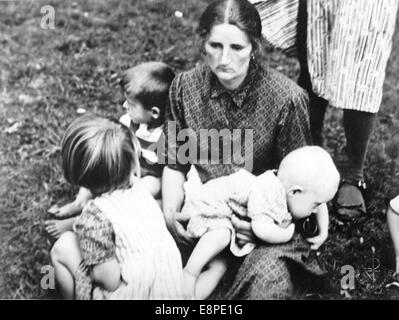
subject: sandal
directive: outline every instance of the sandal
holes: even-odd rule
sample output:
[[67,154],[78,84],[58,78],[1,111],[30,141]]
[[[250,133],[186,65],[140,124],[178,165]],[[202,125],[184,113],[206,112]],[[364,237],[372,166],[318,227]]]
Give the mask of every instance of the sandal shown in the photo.
[[343,179],[337,193],[335,202],[337,215],[344,220],[354,220],[365,214],[366,214],[366,208],[364,200],[363,195],[364,190],[366,190],[366,185],[364,181],[360,180],[353,183]]

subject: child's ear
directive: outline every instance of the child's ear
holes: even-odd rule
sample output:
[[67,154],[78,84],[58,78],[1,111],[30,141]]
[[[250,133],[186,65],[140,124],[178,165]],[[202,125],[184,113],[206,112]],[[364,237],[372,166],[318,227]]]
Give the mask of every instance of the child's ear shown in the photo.
[[155,106],[154,105],[151,109],[153,119],[155,119],[155,120],[159,118],[160,117],[160,113],[161,113],[159,108]]

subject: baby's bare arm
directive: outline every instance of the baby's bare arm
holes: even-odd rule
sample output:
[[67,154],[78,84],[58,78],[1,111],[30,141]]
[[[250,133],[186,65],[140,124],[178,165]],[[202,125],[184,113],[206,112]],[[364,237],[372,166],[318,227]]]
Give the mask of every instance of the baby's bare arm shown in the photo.
[[92,268],[91,275],[92,280],[97,283],[103,288],[109,291],[113,291],[117,289],[121,283],[121,273],[120,266],[116,259],[114,258],[110,260],[100,264],[96,265]]
[[312,238],[308,238],[307,241],[312,244],[311,245],[311,250],[316,250],[327,240],[328,236],[329,221],[329,217],[328,208],[326,203],[322,203],[317,209],[316,213],[316,219],[319,232],[318,235]]
[[258,216],[253,219],[251,223],[252,229],[255,235],[261,240],[267,243],[275,244],[287,242],[291,240],[294,234],[295,229],[295,225],[291,223],[287,228],[284,228],[275,224],[271,219],[264,216]]
[[318,226],[319,230],[320,230],[319,234],[328,235],[329,221],[329,217],[328,208],[326,203],[322,203],[318,208],[316,214],[316,219]]

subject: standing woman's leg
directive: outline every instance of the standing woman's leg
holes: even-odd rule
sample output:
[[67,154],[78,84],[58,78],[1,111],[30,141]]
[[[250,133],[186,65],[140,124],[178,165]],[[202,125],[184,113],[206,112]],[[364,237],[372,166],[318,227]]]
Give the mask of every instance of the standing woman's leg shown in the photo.
[[353,181],[363,180],[363,168],[368,146],[374,127],[377,116],[377,113],[372,113],[353,110],[344,110],[343,121],[346,138],[346,150],[348,157],[348,167],[344,173],[344,177]]
[[324,117],[328,102],[328,101],[318,96],[313,92],[311,80],[308,68],[307,55],[307,1],[299,1],[297,32],[297,46],[298,58],[300,65],[300,74],[298,80],[298,84],[308,92],[309,96],[309,104],[310,108],[309,110],[310,126],[313,142],[316,145],[323,146],[323,139],[322,134]]
[[[347,157],[346,168],[341,172],[343,179],[336,198],[337,212],[342,218],[353,219],[366,212],[362,191],[365,187],[363,175],[363,168],[368,146],[373,129],[382,94],[382,88],[386,65],[392,45],[392,36],[395,29],[396,14],[398,7],[398,0],[391,0],[368,2],[357,0],[350,0],[335,1],[313,0],[300,2],[298,34],[298,43],[301,72],[300,82],[305,88],[313,86],[323,96],[328,95],[329,102],[334,106],[344,110],[343,121],[346,140],[346,149]],[[311,105],[310,118],[312,134],[316,145],[321,142],[321,132],[325,108],[314,108],[318,104],[323,104],[314,97],[309,88]]]
[[362,214],[366,213],[365,203],[363,198],[362,191],[365,187],[364,180],[363,169],[369,143],[374,127],[377,116],[377,113],[372,113],[353,110],[344,110],[343,122],[346,139],[346,145],[347,163],[342,173],[343,179],[343,183],[338,192],[336,203],[337,205],[337,213],[342,217],[349,219],[353,219],[358,217]]
[[[363,173],[363,168],[371,135],[372,135],[382,97],[382,92],[386,66],[391,50],[399,1],[395,0],[374,1],[366,2],[358,0],[338,2],[342,5],[337,9],[334,26],[331,36],[331,46],[329,69],[332,81],[329,88],[332,104],[344,109],[343,123],[346,139],[346,148],[347,162],[342,171],[343,182],[340,187],[336,198],[337,212],[342,218],[353,219],[357,218],[366,212],[362,191],[365,187]],[[353,19],[354,13],[358,19]]]

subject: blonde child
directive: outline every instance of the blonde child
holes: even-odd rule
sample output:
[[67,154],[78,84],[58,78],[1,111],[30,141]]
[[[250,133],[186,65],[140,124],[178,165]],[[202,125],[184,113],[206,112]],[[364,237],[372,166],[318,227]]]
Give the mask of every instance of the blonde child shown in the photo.
[[[123,94],[126,100],[123,105],[127,113],[120,118],[120,122],[132,130],[136,135],[140,143],[141,149],[141,155],[140,160],[142,181],[155,199],[160,198],[161,178],[163,167],[158,161],[156,150],[157,144],[161,137],[165,118],[165,110],[169,88],[174,76],[172,69],[162,62],[147,62],[138,65],[125,71],[122,76],[120,83]],[[83,207],[92,196],[87,189],[81,188],[74,201],[61,207],[54,206],[49,209],[49,213],[59,218],[67,218],[79,214]],[[57,238],[64,232],[70,230],[74,221],[74,217],[68,219],[56,220],[52,219],[45,222],[47,232],[53,237]]]
[[94,198],[85,205],[81,214],[74,223],[72,232],[65,232],[55,244],[51,252],[51,258],[54,265],[56,280],[63,298],[92,299],[182,299],[182,272],[181,257],[177,247],[166,227],[161,210],[140,179],[132,179],[132,173],[139,171],[138,143],[131,131],[119,122],[104,118],[89,116],[85,116],[76,120],[68,127],[62,142],[62,165],[65,178],[71,184],[88,189]]
[[200,238],[191,255],[184,269],[185,293],[199,299],[205,299],[210,295],[224,274],[227,267],[225,261],[220,253],[230,244],[230,251],[237,256],[242,256],[247,254],[254,248],[254,244],[248,242],[243,248],[237,244],[234,231],[231,222],[235,215],[250,218],[252,230],[258,240],[271,244],[278,244],[290,241],[294,234],[296,220],[308,217],[315,212],[319,231],[318,235],[307,240],[311,243],[311,249],[316,249],[326,240],[328,233],[328,211],[326,203],[333,198],[338,188],[340,176],[329,154],[320,147],[312,146],[306,146],[293,151],[283,159],[277,171],[269,170],[257,177],[242,169],[230,175],[212,180],[191,190],[190,196],[186,201],[181,213],[182,219],[189,219],[187,230],[193,237]]

